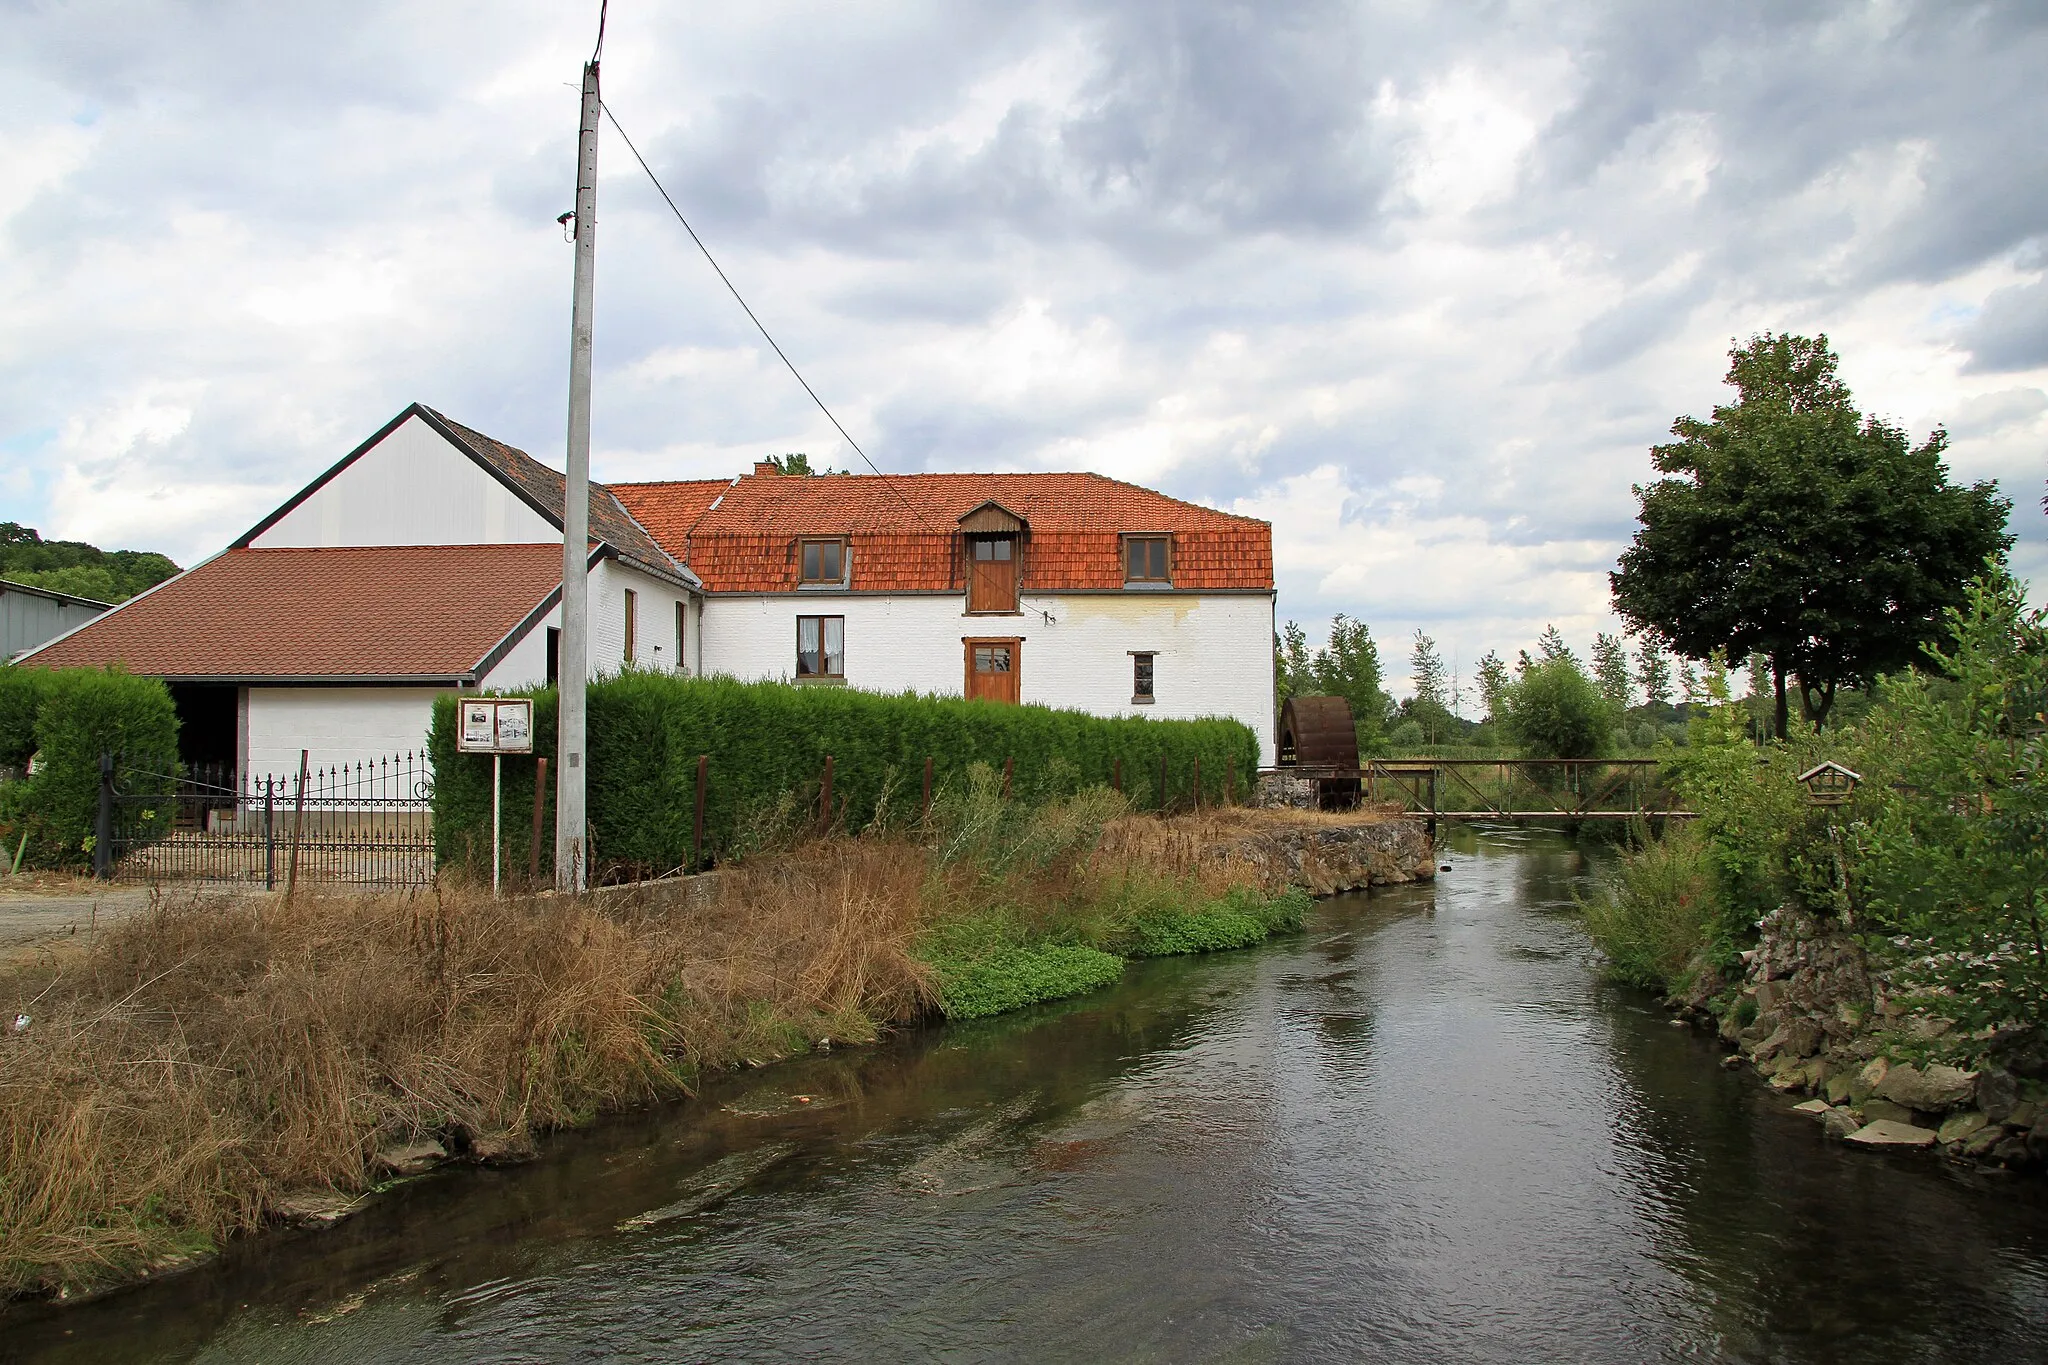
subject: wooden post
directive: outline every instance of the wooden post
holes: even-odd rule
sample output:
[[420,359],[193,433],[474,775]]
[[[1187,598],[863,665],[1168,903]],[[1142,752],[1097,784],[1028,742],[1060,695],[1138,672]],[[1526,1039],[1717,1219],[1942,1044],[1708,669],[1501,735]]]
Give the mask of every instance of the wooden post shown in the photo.
[[1002,797],[1006,800],[1010,799],[1011,793],[1014,758],[1006,758],[1003,774]]
[[700,755],[697,766],[695,790],[695,803],[693,835],[692,873],[702,870],[702,851],[704,840],[708,776],[708,754]]
[[1166,813],[1168,809],[1168,761],[1166,756],[1162,753],[1159,758],[1158,785],[1158,793],[1159,809],[1162,814]]
[[298,869],[306,787],[308,778],[309,750],[302,749],[295,802],[285,901],[287,905],[291,904],[295,892]]
[[1193,758],[1193,768],[1192,797],[1194,810],[1198,813],[1201,805],[1201,772],[1199,756]]
[[540,871],[540,852],[543,829],[544,799],[549,762],[543,755],[537,762],[532,814],[532,834],[529,852],[529,886],[538,888]]
[[821,799],[819,825],[821,832],[829,832],[832,822],[834,757],[828,753],[825,757],[821,783]]
[[112,809],[113,805],[115,760],[112,752],[103,752],[99,758],[99,780],[93,854],[93,874],[96,879],[106,880],[111,878],[113,830]]
[[1224,804],[1227,806],[1235,804],[1234,779],[1234,755],[1226,758],[1226,767],[1224,789]]
[[1123,789],[1122,762],[1120,757],[1113,760],[1113,766],[1111,784],[1113,789],[1122,794]]
[[923,788],[921,812],[921,821],[928,821],[932,802],[933,772],[933,757],[927,756],[924,761],[923,770]]

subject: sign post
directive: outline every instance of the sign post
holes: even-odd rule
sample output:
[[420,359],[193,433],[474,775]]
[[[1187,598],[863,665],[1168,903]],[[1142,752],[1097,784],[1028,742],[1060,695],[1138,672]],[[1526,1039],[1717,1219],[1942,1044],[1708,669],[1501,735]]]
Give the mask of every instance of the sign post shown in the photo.
[[492,828],[492,890],[494,899],[501,893],[502,758],[506,753],[523,754],[532,752],[532,702],[528,698],[466,700],[460,703],[461,717],[457,746],[459,752],[488,753],[493,757]]

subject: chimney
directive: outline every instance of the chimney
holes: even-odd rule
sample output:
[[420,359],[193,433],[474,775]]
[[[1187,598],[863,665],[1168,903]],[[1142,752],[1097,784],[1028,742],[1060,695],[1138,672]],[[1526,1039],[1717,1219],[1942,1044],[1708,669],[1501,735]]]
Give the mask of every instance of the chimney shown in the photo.
[[754,463],[753,472],[755,476],[767,476],[778,475],[780,471],[777,465],[771,461],[763,460]]

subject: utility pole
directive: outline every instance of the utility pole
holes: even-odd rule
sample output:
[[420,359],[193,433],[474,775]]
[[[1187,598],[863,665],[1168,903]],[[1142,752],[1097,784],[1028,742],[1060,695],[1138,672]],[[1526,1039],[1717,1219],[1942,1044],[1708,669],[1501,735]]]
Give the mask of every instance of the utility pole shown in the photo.
[[559,684],[555,877],[558,891],[583,891],[587,880],[586,803],[586,691],[589,655],[587,585],[589,496],[588,492],[594,285],[595,185],[600,98],[598,61],[594,58],[584,66],[574,224],[575,257],[564,515],[562,622],[558,659]]

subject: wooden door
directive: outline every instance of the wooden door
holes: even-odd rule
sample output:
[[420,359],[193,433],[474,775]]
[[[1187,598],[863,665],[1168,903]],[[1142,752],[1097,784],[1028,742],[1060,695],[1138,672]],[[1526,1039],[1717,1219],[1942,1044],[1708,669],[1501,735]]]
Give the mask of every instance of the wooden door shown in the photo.
[[1021,641],[1016,639],[970,639],[965,641],[965,693],[968,698],[1013,703],[1020,700]]
[[968,542],[969,578],[968,611],[972,613],[991,612],[1011,613],[1018,609],[1016,542],[1012,537],[975,537]]

